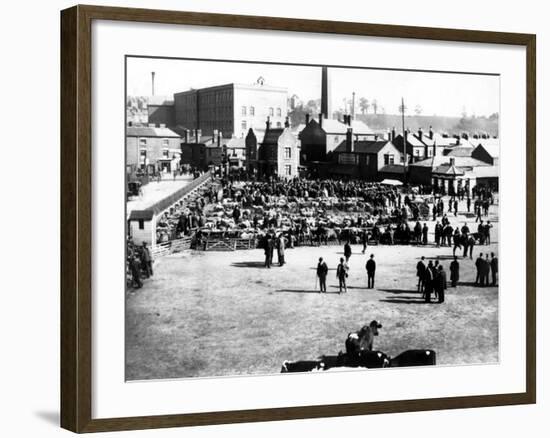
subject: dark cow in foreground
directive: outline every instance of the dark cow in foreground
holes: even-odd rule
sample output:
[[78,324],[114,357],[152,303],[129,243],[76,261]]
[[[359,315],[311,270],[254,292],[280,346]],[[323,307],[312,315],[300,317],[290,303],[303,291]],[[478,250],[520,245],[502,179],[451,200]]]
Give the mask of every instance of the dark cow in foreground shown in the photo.
[[308,372],[313,370],[322,368],[321,362],[320,360],[312,361],[291,361],[285,360],[282,365],[281,372],[282,373],[304,372]]
[[375,368],[384,368],[390,366],[390,358],[384,353],[380,351],[361,350],[357,356],[348,357],[347,361],[346,366],[354,367]]
[[421,366],[425,366],[436,365],[436,352],[433,350],[417,349],[412,350],[408,350],[391,359],[390,362],[390,367],[400,367]]
[[374,319],[368,326],[366,325],[356,332],[349,333],[345,342],[346,352],[350,357],[357,356],[361,351],[365,350],[372,351],[373,346],[374,336],[379,336],[378,329],[383,327]]

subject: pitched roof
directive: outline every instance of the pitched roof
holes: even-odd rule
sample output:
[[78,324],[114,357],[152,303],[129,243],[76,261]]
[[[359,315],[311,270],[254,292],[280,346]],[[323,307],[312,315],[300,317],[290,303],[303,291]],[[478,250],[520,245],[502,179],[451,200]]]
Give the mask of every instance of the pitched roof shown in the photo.
[[264,136],[262,144],[276,144],[278,143],[278,139],[281,135],[284,129],[285,128],[268,128],[270,129],[266,130]]
[[498,139],[478,139],[471,143],[477,147],[481,147],[493,158],[498,158],[500,154],[500,143]]
[[228,148],[234,148],[232,149],[239,148],[243,148],[243,150],[246,146],[246,139],[243,137],[232,137],[232,138],[228,140],[225,144]]
[[[360,141],[355,141],[353,151],[355,153],[374,154],[379,152],[384,146],[391,142],[387,140],[362,140]],[[346,152],[346,140],[343,140],[334,150],[334,152]]]
[[171,137],[180,138],[180,135],[168,128],[151,127],[141,126],[127,126],[126,131],[126,136],[131,137]]
[[439,166],[450,163],[451,158],[455,159],[455,166],[458,168],[473,168],[485,166],[490,166],[489,164],[479,160],[469,157],[455,156],[457,157],[442,156],[438,156],[429,158],[413,163],[408,166],[413,167],[427,167],[436,168]]
[[453,157],[471,157],[474,148],[470,146],[457,146],[453,147],[449,147],[444,153],[446,156]]
[[448,163],[447,164],[443,164],[434,168],[433,168],[432,172],[437,174],[454,175],[464,175],[464,172],[456,167],[455,165]]
[[[351,127],[336,119],[322,119],[322,128],[326,133],[331,134],[346,134],[349,127]],[[353,133],[357,135],[372,134],[373,132],[364,122],[357,120],[352,120],[351,125],[352,130],[353,128]]]

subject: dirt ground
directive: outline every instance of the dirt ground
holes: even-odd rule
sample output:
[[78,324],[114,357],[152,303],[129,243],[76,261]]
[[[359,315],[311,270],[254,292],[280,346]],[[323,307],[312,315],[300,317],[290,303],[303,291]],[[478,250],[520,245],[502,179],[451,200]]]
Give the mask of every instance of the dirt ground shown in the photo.
[[[126,379],[131,380],[278,373],[284,360],[314,359],[323,354],[335,354],[344,349],[344,342],[348,333],[375,319],[383,325],[373,347],[393,357],[406,349],[425,348],[436,350],[438,364],[450,365],[498,362],[498,287],[474,287],[475,273],[474,261],[479,253],[498,252],[498,220],[495,207],[491,207],[490,219],[493,224],[491,245],[474,247],[474,260],[460,258],[460,281],[458,287],[447,289],[444,304],[425,304],[416,290],[416,264],[420,256],[441,261],[449,277],[449,264],[452,258],[452,249],[448,247],[386,246],[370,246],[362,256],[360,244],[353,246],[348,283],[348,293],[339,296],[335,268],[344,251],[342,246],[305,247],[286,250],[286,266],[263,268],[263,250],[224,252],[189,251],[170,255],[155,261],[153,278],[145,281],[143,289],[126,292]],[[323,257],[330,267],[326,294],[319,294],[316,289],[315,267],[319,257]],[[365,265],[369,253],[374,253],[377,264],[375,289],[367,289]],[[449,219],[454,226],[468,222],[471,230],[477,229],[474,218],[460,215]],[[427,223],[433,233],[434,221]]]

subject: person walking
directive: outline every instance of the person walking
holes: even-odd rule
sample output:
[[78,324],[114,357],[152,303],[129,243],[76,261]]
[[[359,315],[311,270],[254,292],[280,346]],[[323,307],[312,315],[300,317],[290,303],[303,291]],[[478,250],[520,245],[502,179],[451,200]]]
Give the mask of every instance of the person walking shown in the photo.
[[349,240],[345,242],[344,249],[344,255],[346,263],[348,263],[350,258],[352,254],[352,251],[351,246]]
[[374,254],[371,254],[369,259],[366,263],[366,267],[368,280],[368,284],[367,288],[374,288],[375,276],[376,267],[376,263],[374,259]]
[[326,294],[326,279],[328,272],[328,267],[326,263],[324,261],[322,257],[320,257],[319,260],[317,267],[317,275],[319,279],[319,285],[320,289],[319,292],[321,293],[325,292]]
[[476,243],[476,241],[473,235],[470,235],[467,240],[469,251],[469,258],[472,259],[473,259],[473,249]]
[[342,288],[344,289],[344,293],[347,293],[347,289],[346,280],[348,276],[348,270],[349,268],[347,264],[344,259],[345,258],[340,258],[340,262],[338,266],[336,271],[336,275],[339,281],[339,294],[343,293],[342,292]]
[[422,256],[420,261],[417,263],[416,270],[416,274],[418,278],[418,282],[417,289],[419,293],[423,293],[424,292],[425,280],[425,276],[426,266],[424,262],[425,258],[426,257]]
[[468,195],[467,199],[466,204],[467,202],[467,212],[470,213],[471,205],[471,199]]
[[497,286],[498,270],[498,259],[494,254],[492,251],[491,256],[491,260],[490,264],[492,277],[492,281],[491,286]]
[[367,250],[368,240],[368,233],[367,229],[364,229],[362,232],[361,236],[362,246],[363,244],[362,254],[365,254],[366,248]]
[[453,202],[454,211],[454,215],[456,218],[458,211],[458,200],[455,199],[454,204]]
[[457,256],[454,256],[454,260],[450,263],[450,268],[449,266],[450,272],[451,287],[456,287],[459,280],[459,264]]
[[484,234],[485,244],[487,245],[491,244],[491,234],[490,236],[491,229],[493,226],[490,222],[488,220],[484,228]]

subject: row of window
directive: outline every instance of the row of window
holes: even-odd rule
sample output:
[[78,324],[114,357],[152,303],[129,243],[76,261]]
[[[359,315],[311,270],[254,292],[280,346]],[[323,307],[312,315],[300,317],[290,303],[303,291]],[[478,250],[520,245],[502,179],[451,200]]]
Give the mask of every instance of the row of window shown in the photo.
[[[139,143],[140,147],[146,147],[147,145],[147,138],[139,138]],[[169,145],[169,139],[162,139],[162,146],[164,147],[168,147]]]
[[[242,116],[248,116],[246,115],[254,116],[255,114],[255,107],[253,106],[248,107],[246,106],[242,106],[241,108],[241,112]],[[282,109],[280,108],[276,108],[276,113],[277,117],[281,117],[282,115]],[[275,114],[275,108],[271,107],[268,110],[270,116],[274,116]]]
[[[248,126],[248,124],[246,120],[242,120],[241,125],[241,129],[243,130],[247,130]],[[281,128],[282,127],[282,123],[280,122],[276,122],[276,126],[277,128]]]

